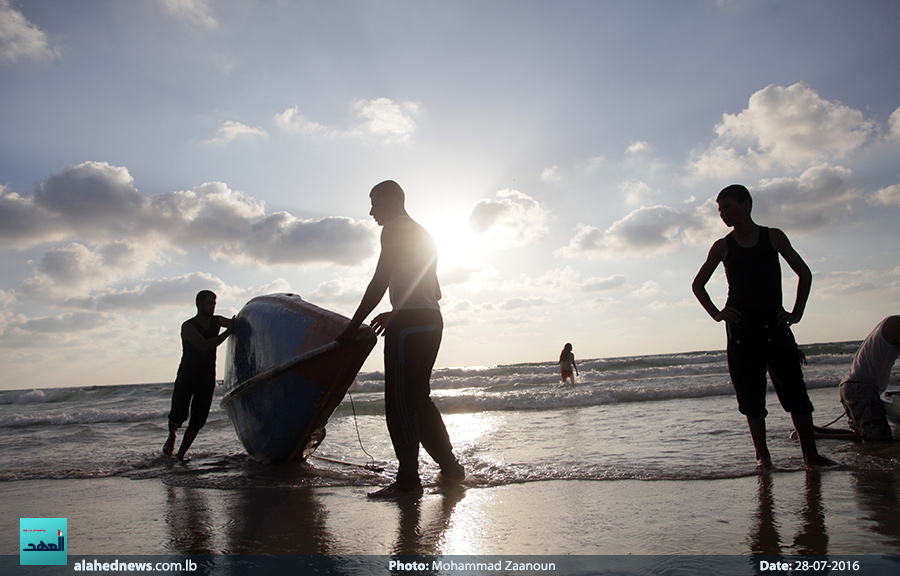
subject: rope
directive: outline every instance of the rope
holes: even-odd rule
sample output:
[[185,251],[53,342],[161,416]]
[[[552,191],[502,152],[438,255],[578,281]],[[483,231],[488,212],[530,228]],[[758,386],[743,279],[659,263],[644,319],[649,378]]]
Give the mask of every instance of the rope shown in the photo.
[[826,428],[836,423],[837,422],[846,415],[846,410],[843,412],[836,418],[834,420],[823,426],[820,427],[825,428]]
[[380,472],[385,469],[376,465],[374,457],[366,450],[361,439],[358,421],[352,394],[348,389],[347,394],[350,399],[358,441],[361,449],[369,458],[371,462],[363,467],[376,472]]

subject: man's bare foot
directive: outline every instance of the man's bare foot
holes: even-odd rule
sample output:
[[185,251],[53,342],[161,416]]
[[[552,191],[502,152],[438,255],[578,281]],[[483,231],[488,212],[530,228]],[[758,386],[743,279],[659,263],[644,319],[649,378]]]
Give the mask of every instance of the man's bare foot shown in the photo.
[[167,439],[162,448],[163,454],[167,456],[172,456],[174,450],[174,446],[176,439],[176,433],[170,432]]
[[758,458],[757,461],[757,467],[760,471],[765,472],[770,472],[775,470],[775,467],[773,463],[770,458]]
[[828,458],[818,454],[808,457],[804,457],[805,462],[808,467],[815,466],[827,467],[834,466],[838,466],[838,463]]
[[404,487],[402,487],[395,482],[386,487],[374,492],[368,493],[367,497],[371,499],[394,500],[412,498],[420,498],[423,494],[423,489],[420,484]]

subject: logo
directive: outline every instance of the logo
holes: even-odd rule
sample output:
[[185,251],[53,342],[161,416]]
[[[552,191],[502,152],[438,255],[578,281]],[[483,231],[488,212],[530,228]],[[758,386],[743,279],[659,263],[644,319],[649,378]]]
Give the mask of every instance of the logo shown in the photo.
[[67,518],[20,518],[20,565],[67,565],[66,541],[67,529]]

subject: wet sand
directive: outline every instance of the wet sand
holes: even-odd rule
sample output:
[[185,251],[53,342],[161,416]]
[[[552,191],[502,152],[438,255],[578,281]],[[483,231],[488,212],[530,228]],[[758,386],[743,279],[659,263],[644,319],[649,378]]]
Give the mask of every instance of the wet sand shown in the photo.
[[377,502],[366,499],[364,487],[211,489],[167,486],[158,479],[137,480],[118,478],[19,481],[0,484],[5,529],[0,530],[0,544],[7,555],[18,549],[18,517],[67,517],[69,555],[652,555],[900,555],[900,479],[895,471],[838,471],[784,472],[733,479],[676,481],[548,481],[438,492],[432,487],[419,502]]

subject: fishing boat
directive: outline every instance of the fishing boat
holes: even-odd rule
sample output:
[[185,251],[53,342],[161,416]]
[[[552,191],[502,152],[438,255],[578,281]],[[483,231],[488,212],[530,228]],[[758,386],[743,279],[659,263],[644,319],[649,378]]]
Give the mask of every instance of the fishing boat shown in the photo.
[[227,365],[224,382],[225,392],[221,404],[230,417],[238,437],[249,454],[261,462],[274,464],[307,459],[324,438],[326,423],[351,386],[377,339],[373,329],[363,324],[353,344],[341,345],[334,341],[350,320],[345,317],[314,305],[293,294],[273,294],[252,298],[236,316],[235,329],[226,346]]
[[882,399],[885,403],[885,412],[887,417],[895,426],[900,426],[900,388],[890,388],[882,395]]

